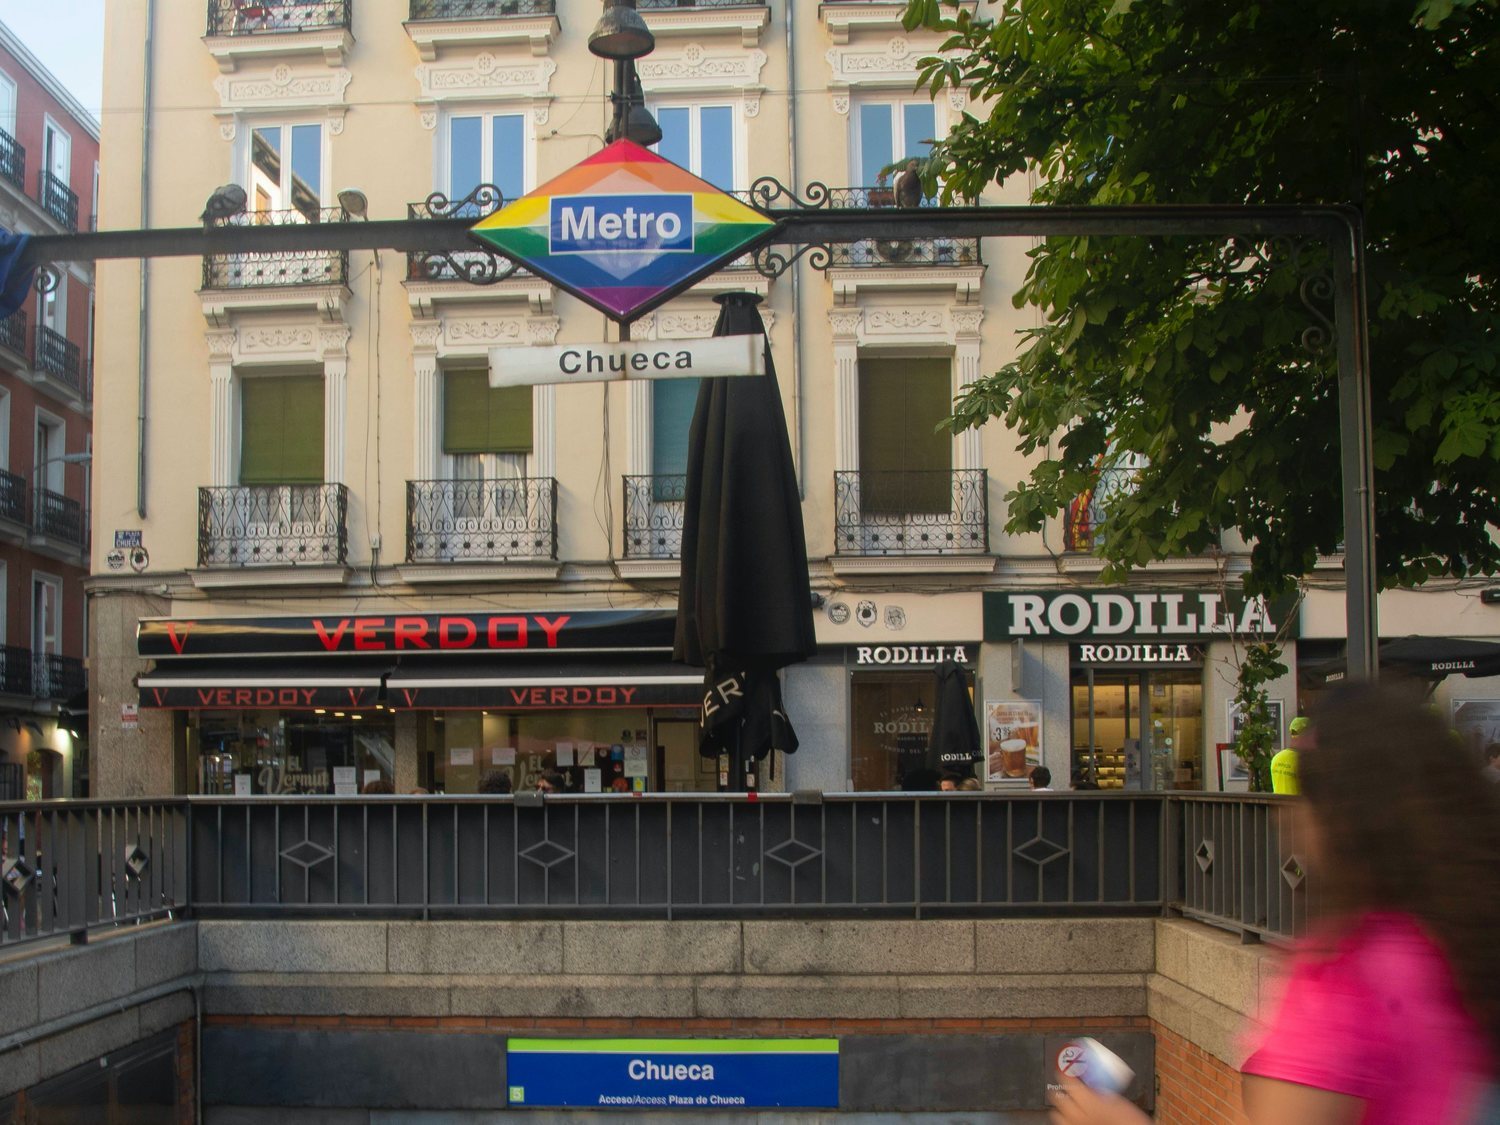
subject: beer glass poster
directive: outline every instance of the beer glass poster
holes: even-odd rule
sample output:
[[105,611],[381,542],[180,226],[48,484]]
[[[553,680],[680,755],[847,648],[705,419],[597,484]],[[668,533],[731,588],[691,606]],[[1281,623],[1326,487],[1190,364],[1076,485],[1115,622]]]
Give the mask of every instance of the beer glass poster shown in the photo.
[[1041,746],[1041,702],[1037,700],[1011,700],[1007,701],[985,701],[987,753],[987,781],[1022,780],[1028,778],[1031,769],[1040,764]]

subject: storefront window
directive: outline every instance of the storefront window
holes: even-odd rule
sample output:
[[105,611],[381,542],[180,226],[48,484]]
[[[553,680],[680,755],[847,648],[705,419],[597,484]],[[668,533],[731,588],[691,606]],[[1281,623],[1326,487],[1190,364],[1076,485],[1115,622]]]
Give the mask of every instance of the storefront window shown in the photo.
[[604,709],[600,710],[514,712],[458,710],[424,714],[421,719],[419,779],[424,788],[443,793],[477,793],[488,774],[499,773],[509,780],[513,791],[534,789],[545,774],[560,774],[566,792],[712,791],[718,787],[717,763],[697,755],[697,715],[687,710]]
[[924,759],[931,727],[935,680],[931,671],[880,673],[857,673],[852,680],[852,778],[854,790],[886,791],[907,788],[935,788],[937,778],[924,778]]
[[1091,689],[1087,669],[1074,669],[1072,676],[1073,770],[1095,780],[1102,789],[1139,788],[1160,790],[1203,788],[1202,669],[1153,669],[1095,672]]
[[196,769],[200,794],[356,794],[375,781],[392,782],[394,774],[394,722],[391,713],[248,711],[189,711],[182,719],[190,767]]

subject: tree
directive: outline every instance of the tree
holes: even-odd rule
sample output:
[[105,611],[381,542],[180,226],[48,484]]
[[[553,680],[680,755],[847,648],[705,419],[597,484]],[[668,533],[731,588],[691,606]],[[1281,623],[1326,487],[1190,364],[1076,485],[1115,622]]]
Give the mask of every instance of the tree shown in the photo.
[[[1366,216],[1379,579],[1383,587],[1500,569],[1500,325],[1495,272],[1500,259],[1500,215],[1492,180],[1500,161],[1498,13],[1492,0],[1328,0],[1307,4],[1252,0],[1230,5],[1183,0],[1009,0],[989,19],[931,0],[911,0],[906,22],[947,30],[946,56],[922,60],[921,86],[966,88],[975,106],[937,146],[927,167],[944,200],[975,197],[991,184],[1030,169],[1038,179],[1032,201],[1047,204],[1222,203],[1354,203]],[[1137,488],[1112,495],[1096,545],[1113,577],[1152,559],[1213,551],[1223,529],[1236,528],[1252,545],[1249,590],[1284,591],[1342,542],[1336,372],[1331,341],[1320,245],[1269,239],[1052,237],[1036,247],[1017,301],[1043,313],[1014,360],[955,400],[954,431],[1003,417],[1035,467],[1008,496],[1008,531],[1034,531],[1090,489],[1100,470],[1131,454],[1145,455]]]

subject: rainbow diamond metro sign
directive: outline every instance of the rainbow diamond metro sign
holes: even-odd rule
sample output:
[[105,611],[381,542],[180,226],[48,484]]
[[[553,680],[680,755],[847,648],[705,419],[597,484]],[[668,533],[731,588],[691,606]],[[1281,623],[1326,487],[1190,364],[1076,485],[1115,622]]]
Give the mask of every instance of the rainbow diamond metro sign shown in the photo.
[[659,305],[742,252],[771,231],[775,221],[669,161],[628,140],[619,140],[477,223],[470,233],[616,320],[627,321]]

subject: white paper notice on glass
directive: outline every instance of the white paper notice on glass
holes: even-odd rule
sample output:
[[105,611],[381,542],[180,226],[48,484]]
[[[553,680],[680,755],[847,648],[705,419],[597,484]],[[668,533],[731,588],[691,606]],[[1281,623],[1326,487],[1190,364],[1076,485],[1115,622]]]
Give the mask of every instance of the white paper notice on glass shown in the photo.
[[598,793],[602,791],[602,771],[598,768],[585,768],[584,773],[584,792],[589,793]]
[[627,745],[624,751],[624,776],[630,778],[644,778],[648,776],[648,761],[645,745]]
[[356,767],[334,767],[332,771],[334,784],[334,791],[336,795],[352,795],[356,793],[358,786],[357,779],[358,771]]
[[366,786],[373,782],[380,780],[381,774],[378,769],[367,769],[363,771],[362,784]]
[[449,764],[455,766],[474,766],[474,750],[470,747],[452,747],[449,752]]
[[570,742],[557,742],[555,751],[556,765],[560,768],[572,767],[574,763],[574,744]]
[[595,762],[595,749],[593,744],[588,742],[581,742],[577,745],[576,754],[577,765],[584,767],[592,767]]
[[516,761],[516,749],[512,747],[494,747],[491,752],[493,764],[498,766],[505,765],[514,765]]
[[251,781],[251,775],[247,773],[236,773],[233,778],[234,788],[234,795],[239,796],[248,796],[252,794]]

